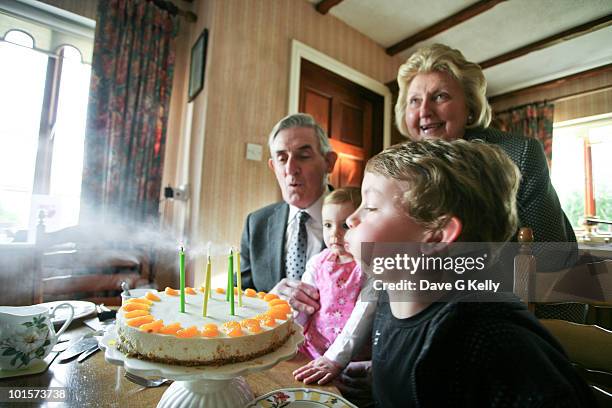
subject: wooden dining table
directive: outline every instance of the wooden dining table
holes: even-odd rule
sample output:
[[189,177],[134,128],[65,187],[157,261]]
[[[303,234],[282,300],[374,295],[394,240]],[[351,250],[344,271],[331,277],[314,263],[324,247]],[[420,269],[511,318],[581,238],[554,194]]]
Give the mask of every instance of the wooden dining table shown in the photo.
[[[131,382],[124,377],[125,368],[108,363],[102,350],[80,363],[75,360],[61,364],[56,357],[45,372],[24,376],[0,379],[0,389],[26,388],[39,388],[65,387],[67,400],[59,406],[68,407],[154,407],[159,402],[168,385],[152,388],[146,388]],[[292,372],[310,360],[299,352],[293,359],[281,362],[269,370],[250,373],[245,378],[256,398],[277,389],[307,387],[302,383],[294,380]],[[72,342],[93,331],[81,321],[74,321],[60,338]],[[33,402],[20,402],[14,406],[27,407],[58,406],[44,400]],[[340,395],[339,389],[332,385],[318,386],[309,384],[307,388],[318,389]],[[0,406],[7,406],[5,402],[0,402]]]

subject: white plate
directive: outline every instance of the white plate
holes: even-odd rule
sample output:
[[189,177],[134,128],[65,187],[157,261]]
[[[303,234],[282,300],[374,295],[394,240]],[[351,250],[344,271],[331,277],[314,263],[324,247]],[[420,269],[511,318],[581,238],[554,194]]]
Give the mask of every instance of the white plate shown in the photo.
[[326,391],[304,388],[288,388],[276,390],[261,396],[249,403],[245,408],[270,408],[274,407],[293,408],[357,408],[341,396]]
[[[50,311],[60,304],[67,303],[73,306],[74,310],[74,320],[87,316],[95,312],[96,308],[94,303],[85,301],[54,301],[52,302],[41,303],[40,305],[48,308]],[[60,324],[65,322],[68,318],[70,314],[69,308],[63,307],[56,312],[55,317],[51,320],[55,324]]]

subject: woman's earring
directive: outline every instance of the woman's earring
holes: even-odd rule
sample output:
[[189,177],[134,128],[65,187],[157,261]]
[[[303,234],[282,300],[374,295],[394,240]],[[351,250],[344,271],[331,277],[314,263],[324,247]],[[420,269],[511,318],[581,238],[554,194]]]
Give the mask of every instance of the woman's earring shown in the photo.
[[473,114],[470,113],[468,116],[468,124],[471,124],[473,120]]

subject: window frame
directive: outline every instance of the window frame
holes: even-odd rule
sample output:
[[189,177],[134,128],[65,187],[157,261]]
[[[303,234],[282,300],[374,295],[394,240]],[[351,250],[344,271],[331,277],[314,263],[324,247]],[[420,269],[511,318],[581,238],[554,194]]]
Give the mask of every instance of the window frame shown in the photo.
[[41,113],[38,144],[38,148],[35,165],[35,171],[33,189],[33,194],[49,195],[50,191],[51,169],[53,152],[54,136],[54,130],[57,119],[57,113],[63,60],[64,56],[64,48],[62,47],[56,57],[50,56],[48,58],[44,93]]
[[[584,221],[583,226],[578,228],[577,232],[581,232],[583,228],[591,225],[585,220],[590,219],[597,219],[597,201],[594,192],[593,168],[592,157],[592,145],[589,133],[583,138],[584,172],[585,176],[584,187]],[[555,130],[583,125],[588,125],[594,127],[603,122],[603,124],[612,124],[612,112],[608,113],[557,122],[553,123],[553,138]],[[554,161],[554,150],[553,152],[553,163]]]
[[[39,54],[46,58],[46,72],[42,70],[44,77],[44,82],[41,81],[42,96],[40,100],[40,114],[38,118],[38,136],[34,133],[37,143],[33,167],[34,172],[32,180],[28,187],[31,200],[36,196],[51,196],[54,173],[54,167],[53,160],[55,152],[55,139],[57,128],[60,111],[63,73],[70,80],[68,73],[63,72],[67,63],[64,58],[73,58],[72,54],[77,53],[80,64],[91,66],[83,60],[81,51],[69,43],[57,48],[55,55],[40,50],[35,47],[35,40],[30,34],[18,28],[6,30],[4,37],[0,37],[0,42],[15,47],[25,48],[27,52]],[[9,224],[7,231],[14,231],[29,230],[27,242],[31,242],[32,238],[31,234],[32,222],[30,217],[30,224],[23,224],[23,219],[15,224]],[[13,32],[24,34],[34,40],[31,44],[20,44],[7,37]],[[33,201],[29,201],[30,211],[32,211]],[[90,83],[86,83],[87,89]]]

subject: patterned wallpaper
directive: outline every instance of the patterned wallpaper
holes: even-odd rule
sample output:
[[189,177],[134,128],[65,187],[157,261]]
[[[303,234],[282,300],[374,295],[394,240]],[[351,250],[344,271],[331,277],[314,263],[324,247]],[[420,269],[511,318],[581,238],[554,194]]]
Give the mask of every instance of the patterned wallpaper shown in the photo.
[[[168,137],[178,145],[169,147],[165,165],[168,173],[175,172],[174,177],[166,177],[166,182],[177,184],[189,181],[194,195],[185,208],[172,212],[170,223],[176,226],[185,219],[184,231],[194,239],[203,242],[210,239],[216,242],[238,245],[245,217],[249,212],[280,199],[280,194],[274,177],[267,166],[267,136],[274,124],[287,113],[291,40],[296,39],[383,83],[394,78],[401,61],[385,54],[383,48],[330,15],[321,15],[306,0],[204,0],[193,6],[199,21],[192,25],[189,44],[193,44],[204,27],[210,30],[204,89],[193,102],[193,111],[175,101],[170,111],[187,119],[173,118],[175,132],[189,131],[187,123],[179,124],[183,120],[191,125],[188,143],[183,136],[179,141],[176,134]],[[246,161],[246,142],[261,144],[264,148],[264,161]],[[177,60],[177,70],[182,63],[184,70],[188,69],[188,59]],[[181,172],[184,160],[188,160],[188,170]],[[184,88],[181,103],[187,104]],[[183,203],[172,203],[178,209]],[[175,82],[175,92],[179,92]]]
[[[274,124],[287,113],[291,41],[295,39],[384,84],[395,78],[401,59],[388,56],[382,47],[332,16],[319,14],[307,0],[197,0],[191,3],[174,0],[178,7],[195,12],[198,17],[197,23],[189,23],[182,18],[180,34],[176,41],[176,64],[169,118],[163,185],[178,185],[189,183],[192,196],[188,202],[163,201],[160,208],[164,225],[172,231],[171,235],[191,237],[191,243],[211,240],[217,243],[237,245],[246,215],[251,211],[280,199],[280,193],[273,175],[267,167],[267,135]],[[204,28],[209,29],[209,38],[204,89],[191,104],[186,103],[191,47]],[[98,0],[42,0],[46,3],[95,19]],[[261,162],[245,160],[246,143],[256,143],[264,146],[264,158]],[[202,270],[199,260],[190,265],[190,270]],[[174,278],[166,275],[169,284]]]

